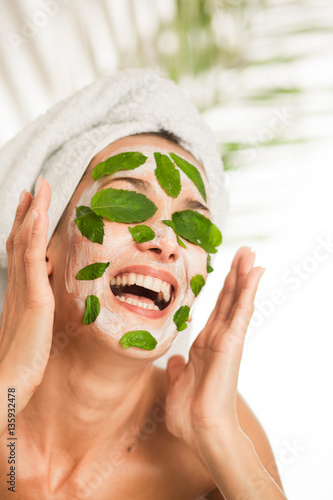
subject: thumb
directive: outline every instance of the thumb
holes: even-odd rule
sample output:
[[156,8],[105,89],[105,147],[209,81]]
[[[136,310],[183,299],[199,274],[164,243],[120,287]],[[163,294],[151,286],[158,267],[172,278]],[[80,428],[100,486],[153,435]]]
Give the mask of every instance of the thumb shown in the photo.
[[169,358],[167,366],[167,375],[169,388],[170,388],[174,385],[180,374],[183,370],[185,365],[186,365],[186,362],[184,357],[180,355],[175,355],[170,358]]

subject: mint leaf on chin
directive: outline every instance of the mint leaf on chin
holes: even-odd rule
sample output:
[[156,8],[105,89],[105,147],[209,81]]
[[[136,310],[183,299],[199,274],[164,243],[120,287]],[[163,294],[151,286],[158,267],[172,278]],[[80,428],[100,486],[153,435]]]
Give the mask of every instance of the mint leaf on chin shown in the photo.
[[143,194],[133,191],[110,188],[107,188],[97,192],[91,199],[91,209],[96,214],[107,219],[112,222],[127,223],[142,222],[148,219],[154,215],[157,209],[157,206]]
[[130,331],[124,334],[119,341],[123,348],[127,349],[131,346],[141,348],[147,350],[152,350],[156,347],[157,343],[156,339],[146,330],[137,330],[133,331]]
[[94,213],[89,207],[84,206],[76,207],[76,213],[77,217],[74,222],[76,223],[82,235],[86,237],[94,243],[103,244],[104,232],[104,224],[102,218]]
[[83,321],[84,324],[88,325],[95,321],[100,312],[100,303],[98,297],[94,295],[89,295],[86,300],[86,308],[84,316]]
[[181,190],[181,186],[180,173],[175,167],[173,163],[170,158],[166,155],[159,153],[154,152],[154,156],[157,167],[155,170],[155,175],[160,185],[165,191],[168,195],[174,198],[177,198]]
[[185,305],[179,308],[175,313],[173,317],[173,320],[177,327],[177,331],[182,331],[186,329],[188,325],[187,326],[187,322],[189,318],[189,314],[190,310],[189,306]]
[[110,262],[106,262],[108,263],[94,263],[87,266],[83,268],[76,274],[75,278],[78,280],[93,280],[101,277],[104,273],[107,267],[109,266]]
[[139,152],[125,152],[111,157],[95,166],[92,172],[92,177],[95,181],[106,175],[111,175],[117,171],[122,170],[132,170],[144,164],[147,158],[146,156]]
[[190,281],[190,285],[193,292],[196,297],[197,297],[200,292],[202,288],[205,284],[205,281],[202,275],[198,274],[197,273]]
[[143,225],[138,225],[132,228],[128,228],[134,240],[138,242],[139,243],[143,243],[149,241],[150,241],[155,238],[155,233],[151,228],[147,226],[142,224]]

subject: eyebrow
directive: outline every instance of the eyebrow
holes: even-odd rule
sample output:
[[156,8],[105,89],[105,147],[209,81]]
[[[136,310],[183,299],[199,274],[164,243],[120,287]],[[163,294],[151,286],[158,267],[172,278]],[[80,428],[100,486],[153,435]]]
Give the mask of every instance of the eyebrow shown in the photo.
[[[137,188],[137,189],[148,192],[151,191],[151,184],[147,181],[140,179],[131,177],[127,177],[123,176],[124,177],[117,177],[110,179],[108,179],[101,183],[100,188],[101,188],[107,184],[117,181],[125,181]],[[201,209],[207,211],[209,214],[210,212],[209,208],[204,205],[200,202],[196,200],[189,198],[184,199],[186,209]]]

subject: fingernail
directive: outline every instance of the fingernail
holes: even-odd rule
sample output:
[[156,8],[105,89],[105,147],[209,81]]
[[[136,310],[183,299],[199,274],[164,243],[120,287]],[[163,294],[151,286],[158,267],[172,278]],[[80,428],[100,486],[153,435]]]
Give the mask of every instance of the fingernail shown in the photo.
[[39,212],[35,209],[33,209],[33,219],[36,221],[39,217]]
[[19,200],[19,204],[22,204],[25,197],[26,191],[27,193],[26,189],[23,189],[23,190],[20,195]]
[[42,185],[43,179],[42,175],[40,175],[37,180],[35,186],[35,197],[37,196],[39,192]]

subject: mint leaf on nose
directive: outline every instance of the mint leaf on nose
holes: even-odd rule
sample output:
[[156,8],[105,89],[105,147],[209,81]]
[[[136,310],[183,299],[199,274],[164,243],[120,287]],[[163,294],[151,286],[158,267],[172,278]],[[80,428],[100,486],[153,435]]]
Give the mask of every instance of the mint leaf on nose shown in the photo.
[[78,280],[93,280],[101,277],[104,273],[107,267],[109,266],[110,262],[106,262],[108,263],[97,263],[91,264],[83,268],[79,271],[75,277]]
[[213,267],[211,265],[211,257],[208,253],[207,257],[207,261],[206,268],[208,273],[210,273],[214,271]]
[[182,237],[192,243],[199,245],[208,253],[216,253],[217,251],[216,247],[222,243],[222,234],[215,224],[203,215],[198,212],[190,210],[179,211],[172,214],[172,221],[167,221],[163,220],[164,223],[170,227],[172,227],[177,235]]
[[189,318],[189,314],[190,310],[189,306],[185,305],[186,306],[181,306],[175,313],[173,317],[173,320],[177,327],[177,331],[182,331],[186,329],[188,325],[187,326],[187,322]]
[[95,321],[100,311],[100,303],[98,297],[94,295],[89,295],[86,300],[86,308],[83,320],[83,323],[87,325]]
[[205,284],[205,281],[202,275],[198,274],[193,277],[192,278],[190,281],[190,285],[193,292],[196,297],[197,297],[200,292],[202,288]]
[[198,169],[193,165],[184,159],[180,157],[174,153],[169,153],[171,157],[179,168],[186,174],[189,179],[193,181],[204,200],[206,201],[206,193],[204,184],[200,173]]
[[107,188],[95,193],[91,200],[91,209],[96,214],[106,218],[112,222],[129,223],[138,222],[142,222],[148,219],[154,215],[157,209],[156,205],[149,199],[145,195],[132,191],[111,188]]
[[149,227],[145,225],[138,225],[132,228],[128,228],[134,240],[138,242],[139,243],[143,243],[152,240],[155,236],[155,232]]
[[154,153],[154,155],[157,166],[155,170],[155,175],[160,185],[165,191],[169,195],[174,198],[177,198],[181,190],[181,186],[180,173],[175,167],[173,163],[168,156],[160,153]]
[[99,244],[103,244],[104,232],[104,224],[102,218],[94,213],[89,207],[84,206],[76,207],[76,213],[77,217],[75,221],[82,235],[86,237],[90,240]]
[[134,331],[130,331],[124,334],[120,340],[120,343],[124,349],[128,348],[132,346],[140,348],[147,350],[153,350],[157,344],[156,340],[148,331],[144,330],[136,330]]
[[95,181],[103,176],[107,175],[111,175],[117,171],[122,170],[132,170],[136,168],[145,163],[147,157],[139,152],[125,152],[111,157],[95,166],[92,172],[92,177]]

